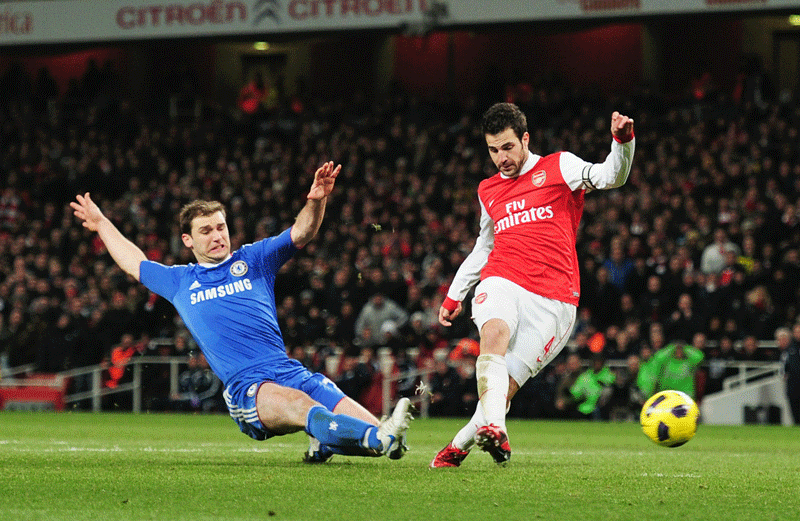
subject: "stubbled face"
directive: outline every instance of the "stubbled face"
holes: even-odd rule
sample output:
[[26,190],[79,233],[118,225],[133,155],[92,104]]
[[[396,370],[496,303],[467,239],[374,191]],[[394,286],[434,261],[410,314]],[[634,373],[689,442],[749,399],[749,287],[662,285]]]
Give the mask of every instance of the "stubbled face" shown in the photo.
[[522,139],[518,138],[510,127],[498,134],[485,136],[491,159],[500,171],[508,177],[514,178],[520,175],[522,167],[527,159],[528,155],[529,136],[528,132],[523,133]]
[[216,264],[226,260],[230,252],[230,240],[229,231],[224,216],[220,211],[207,216],[200,216],[193,219],[191,234],[183,234],[182,238],[184,245],[192,250],[198,263],[209,263]]

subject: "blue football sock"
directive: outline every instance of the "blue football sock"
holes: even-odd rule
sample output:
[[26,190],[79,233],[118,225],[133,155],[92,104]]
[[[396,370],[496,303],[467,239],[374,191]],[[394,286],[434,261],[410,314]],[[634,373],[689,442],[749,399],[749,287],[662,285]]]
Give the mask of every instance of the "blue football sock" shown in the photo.
[[323,445],[327,445],[331,450],[342,449],[342,453],[346,452],[352,454],[348,449],[369,449],[380,452],[383,446],[377,436],[377,427],[353,417],[340,414],[335,414],[322,406],[314,406],[309,411],[307,419],[306,432],[315,438]]

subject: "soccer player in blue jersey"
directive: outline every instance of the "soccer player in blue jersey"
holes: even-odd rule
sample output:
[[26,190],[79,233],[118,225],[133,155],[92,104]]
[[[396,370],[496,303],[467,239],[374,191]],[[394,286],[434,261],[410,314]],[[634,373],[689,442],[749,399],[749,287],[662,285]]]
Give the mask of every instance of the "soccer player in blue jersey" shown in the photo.
[[401,457],[405,451],[405,434],[411,420],[410,401],[406,398],[401,399],[390,416],[381,421],[340,390],[324,375],[310,372],[287,355],[277,320],[274,290],[275,276],[281,266],[316,235],[324,215],[326,202],[341,168],[328,162],[317,169],[306,203],[292,226],[278,235],[242,247],[232,253],[224,206],[220,202],[195,201],[185,205],[180,214],[182,241],[194,254],[197,264],[167,266],[148,260],[140,248],[124,237],[86,193],[70,205],[85,228],[97,232],[114,260],[124,271],[173,304],[200,347],[214,372],[225,385],[224,398],[232,417],[244,433],[257,440],[304,430],[311,436],[311,446],[305,456],[307,462],[325,461],[334,453],[350,455]]

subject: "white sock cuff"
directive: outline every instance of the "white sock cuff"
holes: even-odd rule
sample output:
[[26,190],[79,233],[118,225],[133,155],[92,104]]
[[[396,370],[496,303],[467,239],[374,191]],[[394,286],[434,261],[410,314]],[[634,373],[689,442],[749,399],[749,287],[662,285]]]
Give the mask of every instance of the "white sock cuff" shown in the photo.
[[480,354],[476,360],[476,363],[484,362],[485,363],[496,363],[505,366],[506,364],[505,357],[501,355],[493,354]]

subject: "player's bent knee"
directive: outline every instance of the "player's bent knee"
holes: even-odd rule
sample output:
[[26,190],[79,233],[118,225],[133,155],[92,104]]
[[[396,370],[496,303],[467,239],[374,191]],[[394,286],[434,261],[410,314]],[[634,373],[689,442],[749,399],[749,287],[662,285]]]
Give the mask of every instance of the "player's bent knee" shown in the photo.
[[319,404],[302,391],[282,386],[272,383],[263,383],[259,389],[257,399],[257,406],[259,418],[264,427],[275,433],[287,433],[296,432],[305,428],[309,410],[314,406]]
[[485,323],[481,329],[481,353],[504,354],[507,348],[510,337],[510,331],[505,321],[498,319],[492,319]]

